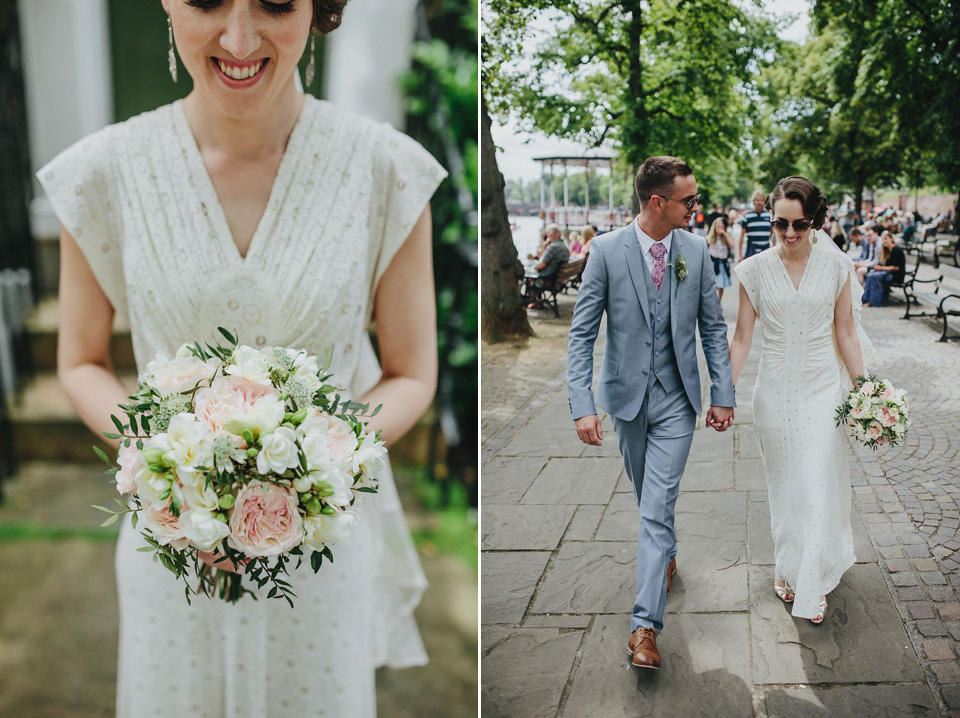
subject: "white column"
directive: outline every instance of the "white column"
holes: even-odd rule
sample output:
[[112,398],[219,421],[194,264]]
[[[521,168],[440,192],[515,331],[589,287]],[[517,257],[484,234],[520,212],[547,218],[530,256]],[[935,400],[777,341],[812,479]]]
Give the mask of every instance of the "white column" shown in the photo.
[[613,184],[613,161],[611,160],[609,164],[610,175],[609,176],[609,198],[610,220],[610,229],[612,230],[615,225],[614,193]]
[[[18,5],[23,52],[23,62],[31,163],[34,171],[79,139],[109,124],[113,119],[112,81],[106,0],[20,0]],[[59,224],[38,182],[34,179],[35,198],[30,207],[32,233],[38,240],[58,238]]]
[[563,171],[563,227],[566,228],[568,224],[568,174],[566,162],[562,161]]
[[405,112],[403,99],[398,82],[399,75],[410,67],[411,51],[416,29],[415,0],[364,0],[347,4],[341,26],[327,36],[324,77],[325,97],[339,107],[364,116],[388,122],[398,129],[403,129]]

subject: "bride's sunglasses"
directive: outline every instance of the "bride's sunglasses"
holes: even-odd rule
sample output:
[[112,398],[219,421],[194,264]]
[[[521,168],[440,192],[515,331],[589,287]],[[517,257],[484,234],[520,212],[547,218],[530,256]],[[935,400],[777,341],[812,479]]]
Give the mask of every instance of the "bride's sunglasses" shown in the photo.
[[772,221],[772,226],[781,232],[785,232],[792,226],[794,230],[798,233],[806,231],[813,223],[809,220],[801,219],[795,220],[792,222],[782,219],[777,219]]

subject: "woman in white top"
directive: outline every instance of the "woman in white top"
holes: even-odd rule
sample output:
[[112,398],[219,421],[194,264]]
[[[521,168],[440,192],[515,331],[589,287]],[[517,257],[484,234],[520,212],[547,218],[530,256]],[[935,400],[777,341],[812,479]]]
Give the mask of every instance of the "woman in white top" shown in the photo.
[[[345,0],[163,0],[181,58],[194,82],[186,99],[104,129],[71,147],[38,173],[62,223],[59,376],[74,407],[93,432],[112,431],[110,416],[127,397],[111,366],[108,350],[114,313],[128,314],[139,371],[160,351],[171,357],[182,342],[214,340],[217,325],[235,329],[242,344],[303,347],[319,355],[332,347],[334,380],[364,402],[384,407],[369,425],[393,443],[410,428],[432,400],[437,370],[429,198],[445,173],[419,145],[386,125],[348,114],[298,91],[294,72],[312,32],[327,33],[339,25]],[[146,553],[137,553],[145,541],[126,523],[116,550],[120,627],[117,716],[132,718],[150,717],[375,716],[374,670],[378,665],[409,666],[427,660],[412,615],[425,583],[390,476],[372,501],[367,502],[351,538],[315,576],[309,569],[292,572],[295,610],[282,601],[244,598],[235,605],[197,597],[189,607],[177,580]],[[367,337],[369,322],[376,321],[382,372]]]

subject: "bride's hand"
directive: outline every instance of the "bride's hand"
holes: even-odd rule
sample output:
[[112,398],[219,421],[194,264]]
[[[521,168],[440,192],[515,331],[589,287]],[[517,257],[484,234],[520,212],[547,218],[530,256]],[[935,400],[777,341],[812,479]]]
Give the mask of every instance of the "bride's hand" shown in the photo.
[[245,567],[250,559],[244,559],[238,562],[235,567],[233,563],[229,558],[224,558],[224,554],[216,551],[212,553],[202,551],[197,553],[200,561],[208,566],[219,570],[242,574],[245,572]]

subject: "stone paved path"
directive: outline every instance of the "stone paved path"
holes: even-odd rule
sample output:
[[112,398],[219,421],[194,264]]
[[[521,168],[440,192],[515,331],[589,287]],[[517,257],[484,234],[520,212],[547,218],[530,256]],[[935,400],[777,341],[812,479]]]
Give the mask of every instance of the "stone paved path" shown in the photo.
[[[631,668],[625,649],[636,559],[636,510],[608,418],[606,440],[600,449],[579,445],[568,414],[565,387],[555,374],[564,359],[565,343],[550,320],[535,327],[544,338],[531,341],[543,371],[534,394],[514,398],[514,416],[505,416],[510,397],[500,393],[497,418],[488,413],[489,377],[505,387],[518,362],[515,355],[484,352],[482,486],[481,709],[484,716],[548,717],[607,716],[960,716],[960,604],[957,600],[960,563],[960,466],[956,454],[960,445],[960,349],[955,342],[940,345],[936,325],[924,320],[899,321],[903,306],[866,310],[864,323],[879,352],[878,373],[909,390],[914,425],[906,443],[879,455],[851,446],[851,472],[855,501],[852,513],[857,561],[831,596],[827,620],[820,627],[793,618],[772,592],[772,548],[765,482],[749,403],[759,355],[759,334],[741,383],[736,427],[723,435],[698,427],[677,506],[679,572],[667,601],[666,629],[659,642],[665,665],[659,672]],[[731,329],[736,314],[736,294],[729,290],[723,304]],[[573,297],[561,305],[562,319],[569,323]]]

